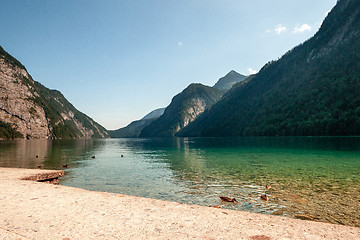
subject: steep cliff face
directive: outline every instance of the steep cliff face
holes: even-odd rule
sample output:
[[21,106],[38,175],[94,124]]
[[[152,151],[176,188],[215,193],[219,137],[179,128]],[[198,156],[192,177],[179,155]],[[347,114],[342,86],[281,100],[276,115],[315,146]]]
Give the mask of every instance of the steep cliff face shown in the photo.
[[176,126],[176,132],[180,131],[181,129],[185,127],[191,122],[195,120],[199,115],[205,111],[207,107],[213,103],[209,102],[205,99],[200,97],[196,97],[196,98],[189,99],[188,103],[189,105],[188,107],[183,109],[183,118],[178,123]]
[[164,114],[156,120],[142,130],[140,137],[164,137],[173,136],[182,129],[197,118],[201,114],[221,98],[223,91],[200,84],[190,84],[187,88],[173,98],[171,103],[165,110]]
[[47,119],[43,108],[34,103],[33,99],[40,96],[36,93],[34,85],[29,84],[31,78],[25,69],[13,64],[10,61],[6,60],[4,55],[0,55],[0,117],[1,121],[12,124],[16,129],[20,133],[25,137],[42,138],[48,138],[50,135]]
[[39,83],[34,81],[23,65],[0,47],[0,139],[31,138],[77,138],[108,137],[107,131],[101,126],[88,117],[77,110],[68,102],[60,92],[48,89]]

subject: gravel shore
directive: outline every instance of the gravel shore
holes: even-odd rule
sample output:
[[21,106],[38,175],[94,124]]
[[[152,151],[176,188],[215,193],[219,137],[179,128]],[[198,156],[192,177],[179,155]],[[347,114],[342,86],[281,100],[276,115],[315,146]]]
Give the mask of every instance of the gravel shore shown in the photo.
[[[62,240],[87,239],[241,239],[258,240],[281,239],[360,239],[360,228],[287,218],[275,216],[184,204],[103,192],[97,192],[33,181],[48,178],[54,178],[62,175],[62,171],[53,171],[47,170],[0,168],[0,239],[58,239]],[[20,180],[29,176],[34,176],[27,180]]]

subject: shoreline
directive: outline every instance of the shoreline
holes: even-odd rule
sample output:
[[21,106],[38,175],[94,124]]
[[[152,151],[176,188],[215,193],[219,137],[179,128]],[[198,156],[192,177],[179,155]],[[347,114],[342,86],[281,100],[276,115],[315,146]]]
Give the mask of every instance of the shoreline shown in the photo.
[[[185,204],[105,192],[97,192],[71,187],[35,182],[35,180],[53,179],[62,175],[63,171],[51,170],[7,168],[0,168],[0,223],[0,235],[2,239],[71,239],[211,239],[335,239],[360,239],[360,228],[319,222],[301,220],[278,216],[253,213]],[[20,180],[31,176],[31,180]]]

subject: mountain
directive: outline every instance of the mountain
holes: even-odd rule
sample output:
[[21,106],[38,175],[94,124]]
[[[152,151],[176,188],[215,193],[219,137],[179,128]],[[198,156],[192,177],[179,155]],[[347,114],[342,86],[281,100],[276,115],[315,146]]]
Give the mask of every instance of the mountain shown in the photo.
[[143,129],[146,127],[155,120],[161,116],[164,112],[165,108],[160,108],[155,110],[154,110],[142,118],[142,119],[135,121],[132,122],[128,125],[126,127],[111,131],[112,130],[107,131],[109,132],[111,138],[129,138],[138,137]]
[[181,132],[178,136],[265,136],[288,135],[314,136],[325,135],[360,135],[360,0],[340,0],[328,15],[317,33],[310,39],[290,51],[277,61],[266,64],[259,72],[244,84],[236,85],[217,103]]
[[[162,115],[163,115],[165,108],[161,108],[155,110],[144,116],[141,120],[137,120],[132,122],[127,126],[123,128],[117,130],[111,131],[110,129],[109,133],[112,138],[133,137],[138,137],[144,128],[145,128]],[[219,81],[215,84],[213,88],[220,91],[212,91],[220,94],[223,93],[227,91],[235,84],[244,81],[247,77],[240,74],[233,70],[225,76],[219,79]],[[180,117],[178,116],[172,120],[172,123],[165,126],[159,125],[162,130],[158,130],[152,129],[150,134],[146,132],[151,130],[145,130],[143,137],[146,136],[153,136],[153,132],[163,131],[159,136],[169,136],[173,136],[174,132],[178,132],[178,130],[174,131],[169,129],[165,130],[166,127],[173,128],[173,124],[179,123],[180,128],[188,124],[185,119],[180,120],[181,118],[176,120],[174,119]],[[187,94],[186,99],[182,99],[185,101],[193,97],[189,93],[189,91],[194,88],[204,88],[205,86],[199,86],[192,85],[189,90],[185,91],[184,95]],[[195,113],[194,117],[190,117],[192,122],[200,113]],[[194,100],[194,109],[199,107],[195,105],[199,103]],[[170,122],[169,118],[171,118],[169,114],[165,119]],[[187,111],[183,109],[179,109],[178,112]],[[181,104],[177,105],[182,108]],[[215,102],[211,102],[210,106]],[[190,109],[192,107],[186,106]],[[198,93],[195,90],[194,93]],[[185,115],[184,118],[188,118]],[[164,133],[168,131],[170,133]]]
[[200,84],[190,84],[187,88],[173,98],[169,106],[165,110],[164,114],[156,120],[142,130],[140,137],[164,137],[173,136],[178,132],[184,127],[186,126],[217,101],[220,99],[223,93],[220,90]]
[[110,130],[108,131],[110,135],[111,138],[134,138],[139,136],[142,130],[155,120],[156,120],[156,118],[154,119],[143,119],[134,121],[125,127],[115,130]]
[[160,117],[162,114],[163,116],[163,114],[165,110],[165,108],[158,108],[160,109],[156,109],[152,111],[143,117],[142,120],[151,119],[156,119]]
[[32,79],[24,66],[16,59],[9,54],[0,46],[0,139],[37,138],[51,138],[55,139],[64,138],[101,138],[108,137],[107,131],[92,119],[74,108],[59,91],[49,89]]
[[227,91],[231,89],[233,85],[246,79],[247,77],[236,72],[237,71],[232,70],[225,76],[219,79],[218,82],[212,87],[214,88]]

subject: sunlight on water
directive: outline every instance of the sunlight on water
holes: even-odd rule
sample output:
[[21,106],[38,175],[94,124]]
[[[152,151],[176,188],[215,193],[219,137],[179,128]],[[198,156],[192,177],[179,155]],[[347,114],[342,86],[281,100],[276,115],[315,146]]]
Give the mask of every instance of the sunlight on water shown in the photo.
[[[64,164],[70,165],[60,184],[93,190],[113,192],[207,206],[220,204],[224,208],[287,216],[356,226],[360,226],[360,138],[184,138],[159,138],[157,139],[117,139],[95,140],[54,140],[4,141],[0,142],[0,166],[9,167],[61,169]],[[220,202],[219,195],[238,199],[238,204]],[[266,193],[269,197],[269,201],[260,200],[260,196]],[[266,190],[265,185],[272,185],[271,189]]]

